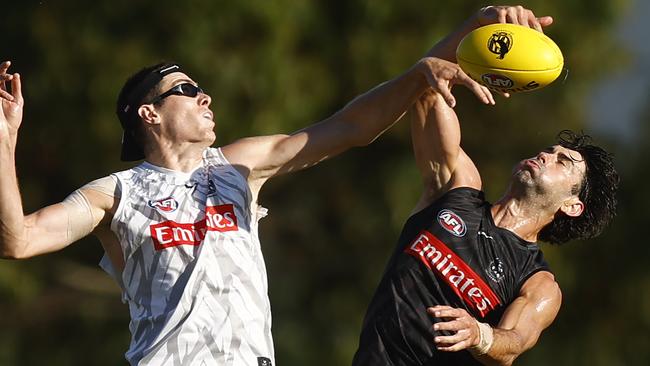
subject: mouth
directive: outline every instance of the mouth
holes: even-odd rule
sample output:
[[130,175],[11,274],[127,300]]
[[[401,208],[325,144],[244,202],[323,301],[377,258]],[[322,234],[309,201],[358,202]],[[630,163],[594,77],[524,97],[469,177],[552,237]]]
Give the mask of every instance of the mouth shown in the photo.
[[212,111],[206,111],[202,116],[207,119],[211,120],[212,122],[213,118],[213,114]]
[[533,167],[533,168],[540,169],[541,167],[539,163],[534,159],[529,159],[524,162],[525,167],[526,166]]

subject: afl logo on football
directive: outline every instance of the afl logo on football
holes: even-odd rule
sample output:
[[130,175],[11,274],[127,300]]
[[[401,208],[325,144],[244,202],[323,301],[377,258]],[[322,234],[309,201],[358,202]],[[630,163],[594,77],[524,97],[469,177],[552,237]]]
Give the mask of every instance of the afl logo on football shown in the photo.
[[490,87],[503,88],[510,88],[514,86],[514,82],[510,79],[502,75],[494,74],[484,74],[480,77],[484,84]]
[[160,211],[167,213],[175,211],[178,207],[178,203],[174,198],[170,197],[158,200],[150,200],[148,203],[150,207],[157,209]]
[[442,209],[438,214],[437,218],[440,225],[446,230],[452,234],[458,237],[464,236],[467,230],[464,222],[461,217],[456,214],[452,211],[447,209]]
[[504,59],[505,55],[512,49],[513,41],[512,34],[508,32],[502,31],[497,31],[489,38],[487,46],[490,52],[498,55],[497,59]]

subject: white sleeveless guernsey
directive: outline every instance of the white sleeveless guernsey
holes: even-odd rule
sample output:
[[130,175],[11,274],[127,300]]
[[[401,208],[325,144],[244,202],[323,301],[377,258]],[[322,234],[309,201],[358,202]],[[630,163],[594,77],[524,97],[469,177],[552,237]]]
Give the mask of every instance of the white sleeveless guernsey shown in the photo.
[[268,295],[266,270],[259,242],[257,222],[267,211],[251,200],[251,194],[245,178],[226,160],[220,149],[209,148],[204,151],[202,165],[192,173],[181,173],[158,167],[146,162],[131,169],[113,174],[121,192],[120,202],[110,227],[121,243],[125,264],[123,272],[117,275],[105,258],[101,264],[116,280],[123,289],[123,300],[129,304],[131,318],[130,327],[132,338],[126,358],[133,365],[238,365],[270,366],[275,362],[271,332],[271,315]]

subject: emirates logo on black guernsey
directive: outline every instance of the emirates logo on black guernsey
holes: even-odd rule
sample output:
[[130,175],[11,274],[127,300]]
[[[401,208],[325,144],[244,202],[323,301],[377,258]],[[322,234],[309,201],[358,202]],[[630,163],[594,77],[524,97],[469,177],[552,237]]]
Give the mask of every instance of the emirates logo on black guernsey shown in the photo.
[[500,300],[487,283],[458,255],[434,235],[423,229],[411,244],[403,251],[418,260],[450,287],[462,300],[466,304],[483,318],[500,304]]

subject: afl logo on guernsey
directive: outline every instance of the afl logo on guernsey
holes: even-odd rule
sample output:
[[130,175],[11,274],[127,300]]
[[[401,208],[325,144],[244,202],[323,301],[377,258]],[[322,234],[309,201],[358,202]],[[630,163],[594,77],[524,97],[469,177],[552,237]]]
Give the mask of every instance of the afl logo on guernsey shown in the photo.
[[442,209],[438,214],[437,218],[440,225],[446,230],[450,233],[457,237],[461,237],[465,235],[467,230],[464,221],[457,214],[452,211],[448,209]]
[[175,211],[178,207],[179,206],[177,201],[172,197],[162,199],[158,200],[149,200],[148,204],[151,207],[163,212],[167,213]]

